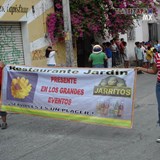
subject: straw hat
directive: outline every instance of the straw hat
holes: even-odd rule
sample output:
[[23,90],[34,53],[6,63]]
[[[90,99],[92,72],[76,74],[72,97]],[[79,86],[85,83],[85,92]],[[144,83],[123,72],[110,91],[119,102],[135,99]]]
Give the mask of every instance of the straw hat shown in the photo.
[[96,45],[93,47],[93,51],[91,52],[95,53],[99,53],[102,52],[102,47],[100,45]]

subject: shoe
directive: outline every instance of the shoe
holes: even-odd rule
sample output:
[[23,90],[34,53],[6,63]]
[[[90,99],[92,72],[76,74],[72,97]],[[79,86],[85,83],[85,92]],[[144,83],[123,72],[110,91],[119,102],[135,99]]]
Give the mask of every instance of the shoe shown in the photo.
[[158,138],[157,138],[156,142],[159,143],[160,143],[160,137]]
[[2,123],[1,125],[1,129],[6,129],[7,127],[7,123]]

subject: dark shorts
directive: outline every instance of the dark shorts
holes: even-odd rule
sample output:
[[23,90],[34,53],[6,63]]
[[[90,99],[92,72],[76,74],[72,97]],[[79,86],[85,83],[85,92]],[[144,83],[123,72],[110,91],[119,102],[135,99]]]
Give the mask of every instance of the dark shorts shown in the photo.
[[7,114],[8,113],[4,111],[0,111],[0,116],[6,116]]

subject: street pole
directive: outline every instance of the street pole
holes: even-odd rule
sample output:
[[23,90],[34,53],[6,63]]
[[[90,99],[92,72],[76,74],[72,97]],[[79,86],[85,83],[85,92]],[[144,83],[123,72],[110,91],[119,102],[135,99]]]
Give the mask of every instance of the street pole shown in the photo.
[[66,53],[66,65],[67,67],[71,67],[74,66],[74,56],[73,51],[72,36],[71,22],[70,11],[70,7],[69,0],[64,0],[62,1],[63,7],[63,11],[64,27],[65,37]]

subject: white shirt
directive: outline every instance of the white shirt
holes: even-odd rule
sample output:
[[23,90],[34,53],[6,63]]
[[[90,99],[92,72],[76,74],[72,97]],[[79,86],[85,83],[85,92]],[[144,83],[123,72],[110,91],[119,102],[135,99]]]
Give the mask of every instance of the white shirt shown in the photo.
[[147,62],[145,50],[146,50],[144,46],[140,47],[142,48],[143,56],[143,61],[146,62]]
[[115,43],[111,45],[111,51],[113,52],[117,52],[118,50],[117,45]]
[[47,65],[56,65],[55,58],[56,51],[55,53],[55,51],[51,51],[49,55],[49,58],[47,58]]
[[128,52],[127,47],[124,47],[124,59],[125,61],[129,61]]

